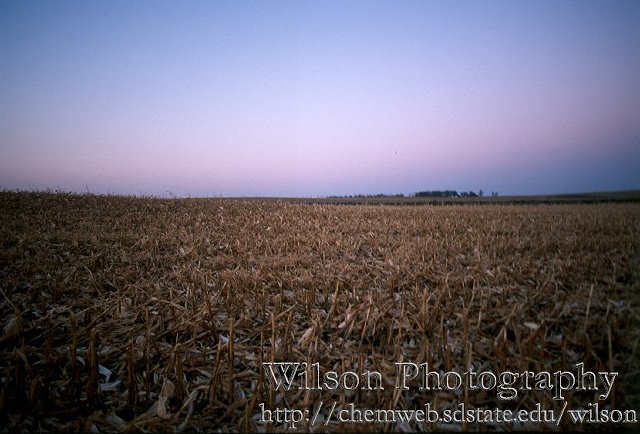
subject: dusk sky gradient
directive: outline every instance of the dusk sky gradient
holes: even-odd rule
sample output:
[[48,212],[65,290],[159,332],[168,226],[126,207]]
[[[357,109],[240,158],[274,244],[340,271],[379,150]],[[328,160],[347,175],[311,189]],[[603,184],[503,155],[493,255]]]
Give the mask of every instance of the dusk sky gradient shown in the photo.
[[368,193],[405,193],[441,189],[497,191],[501,194],[537,194],[640,189],[640,1],[232,1],[0,1],[0,189],[54,189],[103,193],[193,196],[317,196]]

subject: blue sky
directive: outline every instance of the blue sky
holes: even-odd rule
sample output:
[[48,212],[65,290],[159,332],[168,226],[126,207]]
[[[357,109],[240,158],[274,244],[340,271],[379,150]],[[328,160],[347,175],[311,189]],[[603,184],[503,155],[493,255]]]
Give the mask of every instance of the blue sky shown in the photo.
[[0,7],[0,188],[73,190],[105,193],[210,196],[308,196],[367,193],[410,193],[421,190],[444,189],[497,191],[504,195],[635,189],[640,186],[640,1],[462,1],[279,2],[55,1],[0,1]]

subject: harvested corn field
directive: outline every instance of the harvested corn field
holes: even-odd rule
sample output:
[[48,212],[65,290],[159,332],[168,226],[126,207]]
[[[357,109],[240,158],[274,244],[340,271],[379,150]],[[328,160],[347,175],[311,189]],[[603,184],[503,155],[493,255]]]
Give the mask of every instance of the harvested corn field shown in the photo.
[[[640,204],[407,206],[329,205],[214,199],[163,199],[60,194],[0,192],[0,311],[4,329],[0,342],[0,426],[9,431],[58,430],[104,432],[132,431],[384,431],[563,429],[579,430],[601,426],[573,421],[569,409],[607,410],[612,422],[631,422],[632,410],[640,410],[639,317]],[[530,411],[553,410],[554,421],[497,421],[482,411]],[[461,409],[479,417],[448,420],[443,415]],[[405,417],[412,410],[424,410],[429,417]],[[520,374],[509,384],[504,372]],[[579,370],[588,371],[580,388]]]

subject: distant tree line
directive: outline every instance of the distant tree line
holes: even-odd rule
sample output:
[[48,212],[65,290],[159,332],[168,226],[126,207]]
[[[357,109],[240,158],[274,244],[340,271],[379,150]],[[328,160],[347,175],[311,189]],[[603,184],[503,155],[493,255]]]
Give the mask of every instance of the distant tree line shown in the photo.
[[417,197],[459,197],[459,195],[457,191],[453,190],[433,190],[431,191],[420,191],[415,193],[414,196]]
[[[431,190],[429,191],[421,191],[417,192],[412,195],[408,195],[411,197],[426,197],[435,198],[460,197],[464,198],[483,197],[484,193],[482,189],[477,192],[472,191],[467,191],[459,192],[455,190]],[[329,196],[327,197],[333,199],[348,198],[350,199],[355,198],[365,198],[404,197],[405,195],[401,193],[389,195],[390,194],[366,194],[346,195],[342,196],[338,195]],[[491,197],[497,197],[499,193],[495,192],[491,192]]]
[[[430,191],[421,191],[414,194],[415,197],[483,197],[483,190],[479,190],[478,194],[473,191],[463,192],[465,191],[459,193],[455,190],[434,190]],[[499,194],[496,192],[492,192],[492,196],[495,197]]]

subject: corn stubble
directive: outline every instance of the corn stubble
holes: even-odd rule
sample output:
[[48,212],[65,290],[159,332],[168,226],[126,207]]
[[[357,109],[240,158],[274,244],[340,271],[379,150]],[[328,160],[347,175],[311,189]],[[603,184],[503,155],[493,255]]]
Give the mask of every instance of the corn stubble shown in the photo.
[[[287,427],[260,422],[259,405],[313,410],[320,402],[355,403],[358,408],[416,409],[427,403],[438,409],[453,408],[461,402],[472,407],[532,409],[538,401],[548,410],[562,407],[548,391],[526,391],[510,402],[499,401],[494,391],[400,391],[394,387],[397,361],[428,362],[431,370],[556,371],[583,361],[588,369],[619,371],[621,376],[608,403],[618,408],[638,407],[638,266],[640,247],[640,204],[573,205],[473,205],[454,207],[345,206],[296,204],[277,201],[163,199],[4,192],[0,194],[0,310],[4,328],[0,343],[0,426],[7,430],[126,431],[281,431]],[[262,361],[318,362],[322,370],[382,372],[385,390],[308,390],[274,391],[262,376]],[[341,426],[333,422],[319,427],[301,424],[299,430],[428,430],[448,428],[428,423]],[[572,407],[596,400],[594,392],[568,393]],[[496,424],[458,428],[508,430],[518,427]]]

